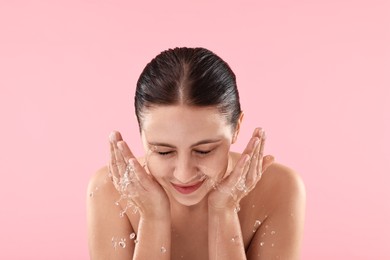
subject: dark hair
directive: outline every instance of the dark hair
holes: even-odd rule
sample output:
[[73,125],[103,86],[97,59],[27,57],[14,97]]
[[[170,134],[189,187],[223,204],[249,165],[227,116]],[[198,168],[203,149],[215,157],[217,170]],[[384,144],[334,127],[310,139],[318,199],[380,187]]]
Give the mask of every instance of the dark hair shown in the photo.
[[215,106],[227,119],[230,124],[235,128],[241,112],[235,74],[234,74],[229,65],[214,53],[204,48],[188,48],[187,47],[170,49],[162,52],[146,65],[138,80],[135,97],[135,111],[141,132],[142,124],[142,117],[145,108],[162,105],[175,105],[184,104],[189,106],[210,107]]

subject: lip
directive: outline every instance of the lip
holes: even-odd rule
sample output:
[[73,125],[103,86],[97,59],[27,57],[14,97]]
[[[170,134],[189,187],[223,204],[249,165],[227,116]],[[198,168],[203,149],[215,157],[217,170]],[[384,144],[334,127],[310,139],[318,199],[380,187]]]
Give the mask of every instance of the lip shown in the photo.
[[174,188],[179,192],[183,194],[189,194],[195,191],[202,185],[204,181],[202,181],[195,184],[191,185],[184,186],[186,185],[179,185],[172,183],[171,183]]

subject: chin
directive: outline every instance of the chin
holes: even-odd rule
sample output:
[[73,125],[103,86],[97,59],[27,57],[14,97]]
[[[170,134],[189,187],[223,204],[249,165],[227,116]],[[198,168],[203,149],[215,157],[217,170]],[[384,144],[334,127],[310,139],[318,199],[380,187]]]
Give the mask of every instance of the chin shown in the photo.
[[188,206],[188,207],[197,205],[198,204],[202,201],[204,200],[205,196],[194,198],[185,198],[176,196],[172,196],[176,202],[177,201],[180,204],[184,206]]

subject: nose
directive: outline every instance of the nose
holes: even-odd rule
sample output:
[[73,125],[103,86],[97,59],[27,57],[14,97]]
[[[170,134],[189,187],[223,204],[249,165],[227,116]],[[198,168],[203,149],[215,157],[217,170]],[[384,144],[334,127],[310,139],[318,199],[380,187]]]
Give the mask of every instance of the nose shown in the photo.
[[176,180],[183,184],[189,184],[194,181],[198,178],[198,176],[196,168],[191,160],[188,156],[183,156],[182,158],[178,158],[176,164],[173,174]]

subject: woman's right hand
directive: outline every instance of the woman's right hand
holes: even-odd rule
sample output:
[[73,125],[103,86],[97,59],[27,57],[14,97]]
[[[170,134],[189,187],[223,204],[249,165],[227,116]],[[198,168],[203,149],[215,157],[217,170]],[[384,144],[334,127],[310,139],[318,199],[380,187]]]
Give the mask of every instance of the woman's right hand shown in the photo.
[[123,198],[127,199],[127,204],[139,211],[141,218],[155,220],[159,219],[170,218],[170,206],[168,196],[164,190],[152,175],[148,174],[138,161],[134,156],[126,143],[122,138],[119,132],[113,131],[110,135],[110,155],[109,170],[112,175],[112,180],[116,189],[117,189]]

